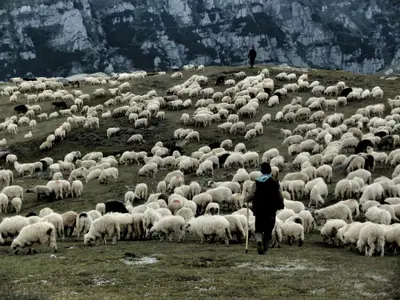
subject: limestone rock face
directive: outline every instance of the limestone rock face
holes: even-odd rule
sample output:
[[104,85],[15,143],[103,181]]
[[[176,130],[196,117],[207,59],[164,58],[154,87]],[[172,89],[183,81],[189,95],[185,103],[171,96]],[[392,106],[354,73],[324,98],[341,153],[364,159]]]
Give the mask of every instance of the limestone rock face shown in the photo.
[[233,65],[246,63],[248,49],[254,44],[258,53],[257,62],[292,65],[302,67],[341,69],[362,73],[374,73],[383,69],[396,74],[400,64],[400,1],[371,0],[367,1],[287,0],[113,0],[1,0],[0,7],[0,80],[12,76],[23,76],[29,73],[39,76],[66,76],[78,73],[99,71],[114,72],[138,69],[168,68],[189,63]]

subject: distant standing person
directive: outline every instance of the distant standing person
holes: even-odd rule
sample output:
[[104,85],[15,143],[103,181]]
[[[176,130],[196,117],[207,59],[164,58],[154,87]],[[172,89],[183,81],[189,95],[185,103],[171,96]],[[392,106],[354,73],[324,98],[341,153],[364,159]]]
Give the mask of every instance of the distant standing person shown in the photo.
[[252,48],[249,52],[248,57],[250,61],[250,68],[253,68],[256,56],[257,56],[257,54],[254,48],[254,46],[252,46]]

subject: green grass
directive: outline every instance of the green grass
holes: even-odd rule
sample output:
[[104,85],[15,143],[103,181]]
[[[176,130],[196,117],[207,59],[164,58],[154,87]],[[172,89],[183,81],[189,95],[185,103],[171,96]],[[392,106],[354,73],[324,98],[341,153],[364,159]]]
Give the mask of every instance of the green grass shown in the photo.
[[[154,241],[138,242],[120,241],[115,245],[87,247],[73,238],[58,242],[59,251],[54,258],[45,252],[34,255],[11,255],[8,245],[0,246],[1,271],[0,276],[0,299],[138,299],[144,297],[152,299],[314,299],[398,299],[400,295],[397,283],[400,272],[398,256],[391,256],[366,258],[356,252],[328,246],[322,243],[318,232],[306,235],[305,247],[289,246],[284,242],[281,249],[272,249],[267,257],[256,255],[254,242],[250,242],[250,253],[245,256],[243,244],[233,244],[229,246],[210,244],[200,245],[198,239],[188,236],[183,244]],[[79,150],[84,154],[90,151],[101,151],[106,155],[115,155],[126,150],[148,150],[159,140],[166,142],[173,140],[173,131],[182,126],[178,120],[183,112],[191,114],[194,110],[174,112],[166,109],[166,121],[159,123],[153,120],[149,128],[137,130],[124,118],[100,120],[100,128],[89,132],[81,128],[73,129],[62,142],[58,143],[49,151],[39,151],[39,145],[65,120],[61,118],[38,123],[31,141],[23,138],[28,129],[23,127],[16,138],[0,131],[0,139],[6,137],[9,149],[18,156],[20,162],[34,162],[47,155],[59,161],[70,151]],[[82,198],[61,200],[49,203],[36,201],[35,195],[25,194],[22,215],[32,211],[38,213],[40,209],[47,206],[60,213],[70,210],[79,211],[93,209],[96,203],[113,199],[122,200],[126,190],[125,185],[134,186],[140,182],[146,182],[152,191],[168,171],[161,169],[155,179],[137,177],[138,166],[119,167],[120,182],[101,185],[94,181],[84,185]],[[326,87],[343,79],[349,86],[369,88],[379,85],[385,92],[385,98],[393,98],[398,94],[397,81],[385,81],[371,75],[356,75],[342,71],[310,70],[309,81],[317,80]],[[285,124],[273,122],[264,127],[264,135],[246,142],[247,149],[261,153],[275,146],[288,159],[287,151],[281,144],[280,127],[294,129],[298,124]],[[170,87],[183,81],[172,79],[168,76],[150,76],[145,79],[131,82],[134,94],[142,94],[154,88],[161,96]],[[201,143],[193,142],[184,147],[186,155],[206,144],[230,138],[235,143],[244,141],[243,136],[222,135],[214,125],[207,128],[196,128],[200,133]],[[209,83],[217,92],[224,89],[212,85],[221,73],[229,75],[242,69],[250,76],[258,71],[242,67],[207,67],[204,75],[209,76]],[[256,119],[244,119],[245,124],[258,120],[267,112],[273,116],[295,96],[299,95],[307,100],[311,93],[292,94],[277,107],[271,108],[261,105]],[[50,174],[44,173],[28,177],[16,177],[15,183],[26,188],[32,185],[46,184]],[[133,253],[138,257],[156,257],[159,262],[143,265],[128,265],[123,262],[126,253]],[[348,117],[355,113],[356,109],[378,101],[368,100],[361,102],[353,102],[338,110]],[[14,106],[9,104],[7,97],[0,97],[0,120],[12,115]],[[126,144],[127,137],[135,133],[142,133],[147,144],[134,146]],[[230,179],[235,170],[220,169],[215,172],[214,180]],[[111,139],[106,139],[106,128],[120,126],[121,132]],[[197,179],[202,185],[212,178],[198,178],[192,173],[185,176],[186,183]],[[373,174],[374,178],[382,174],[390,175],[393,170],[378,167]],[[346,175],[337,171],[330,187],[331,193],[336,182]],[[42,110],[48,113],[52,111],[51,103],[41,102]],[[83,93],[90,93],[100,86],[82,86]],[[268,66],[272,77],[281,71]],[[107,98],[93,100],[90,105],[103,103]],[[276,81],[276,88],[283,86],[283,82]],[[290,166],[280,177],[291,171]],[[185,72],[185,80],[192,74]],[[0,166],[8,168],[4,163],[4,158]],[[329,196],[327,204],[333,200]]]

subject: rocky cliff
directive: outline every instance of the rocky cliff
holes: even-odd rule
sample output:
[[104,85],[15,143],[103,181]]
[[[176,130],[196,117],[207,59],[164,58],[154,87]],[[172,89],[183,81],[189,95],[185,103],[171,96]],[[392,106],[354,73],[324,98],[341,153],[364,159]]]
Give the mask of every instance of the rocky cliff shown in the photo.
[[281,63],[298,66],[324,68],[337,68],[363,73],[371,73],[400,63],[400,0],[338,1],[316,0],[68,0],[2,0],[0,4],[0,78],[18,75],[23,76],[30,72],[37,76],[63,76],[83,72],[104,71],[108,72],[135,69],[167,68],[175,65],[180,66],[187,63],[232,65],[246,63],[246,55],[250,45],[255,45],[258,53],[257,61],[276,64]]

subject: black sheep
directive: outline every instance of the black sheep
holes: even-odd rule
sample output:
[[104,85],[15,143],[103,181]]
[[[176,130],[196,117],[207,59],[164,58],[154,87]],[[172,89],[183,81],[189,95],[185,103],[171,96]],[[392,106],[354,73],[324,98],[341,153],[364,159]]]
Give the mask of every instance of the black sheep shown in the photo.
[[122,202],[114,200],[110,200],[106,202],[105,203],[105,213],[114,212],[125,213],[129,213],[125,206]]
[[387,136],[382,137],[380,141],[377,146],[379,150],[386,148],[390,148],[388,149],[391,150],[394,148],[394,140],[393,136],[389,135],[385,135]]
[[223,85],[225,81],[225,76],[219,76],[216,81],[215,84],[216,85]]
[[219,165],[221,166],[223,165],[230,154],[231,153],[225,153],[218,156],[219,161]]
[[274,92],[273,96],[274,94],[274,96],[278,96],[278,97],[281,102],[282,98],[282,94],[279,92]]
[[59,101],[61,102],[52,102],[52,105],[55,106],[55,109],[67,109],[67,104],[63,101]]
[[362,153],[362,152],[366,152],[366,150],[368,146],[372,148],[373,148],[374,145],[373,144],[370,140],[366,139],[367,140],[363,140],[358,143],[355,149],[355,154]]
[[212,149],[219,148],[220,147],[220,143],[218,142],[213,142],[207,145]]
[[352,92],[352,88],[346,88],[342,90],[340,94],[340,96],[345,97],[347,97],[350,92]]
[[375,132],[374,135],[374,136],[378,136],[378,137],[382,138],[387,135],[388,135],[388,133],[384,131],[377,131],[379,132]]
[[76,87],[79,88],[80,86],[80,82],[78,81],[68,81],[68,82],[72,87]]
[[15,107],[14,106],[14,111],[15,111],[19,114],[24,114],[28,111],[28,107],[27,109],[26,105],[19,105]]
[[368,154],[364,156],[363,156],[365,160],[364,169],[367,170],[372,171],[374,168],[374,157],[372,155]]

